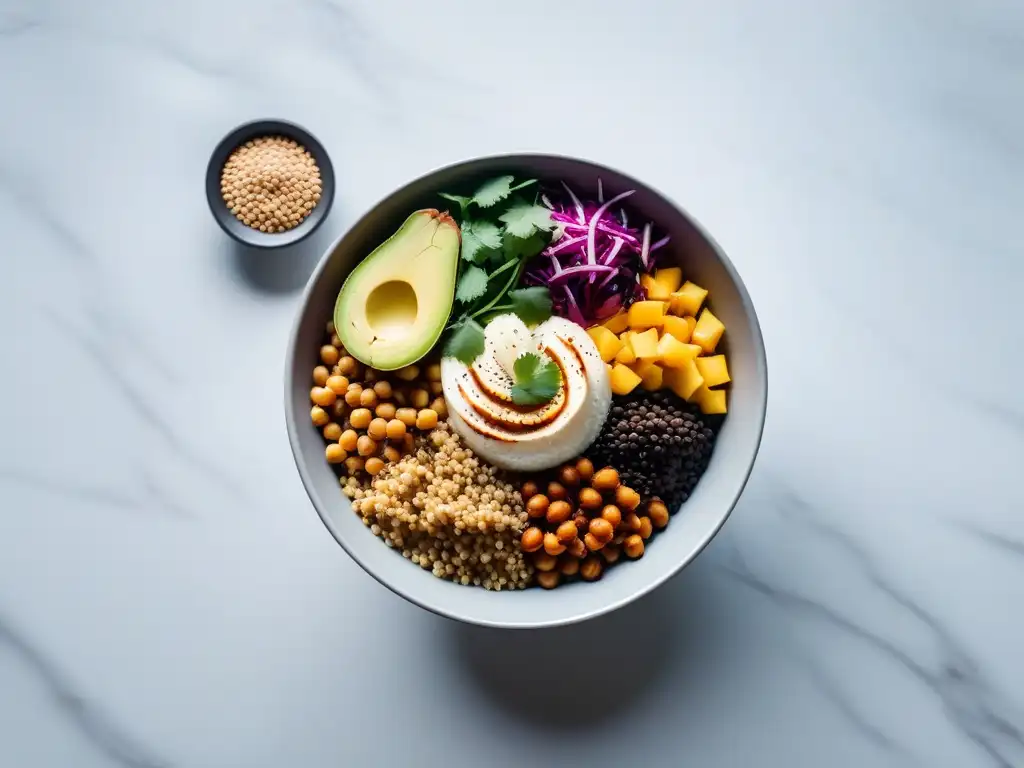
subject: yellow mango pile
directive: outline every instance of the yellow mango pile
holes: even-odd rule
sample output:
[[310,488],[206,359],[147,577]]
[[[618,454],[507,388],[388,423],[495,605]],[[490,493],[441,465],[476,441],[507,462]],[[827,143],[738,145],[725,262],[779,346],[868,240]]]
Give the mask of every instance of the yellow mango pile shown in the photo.
[[609,369],[612,391],[622,396],[641,386],[651,392],[667,387],[683,399],[698,405],[704,414],[723,414],[727,412],[726,391],[720,387],[730,381],[726,356],[714,352],[725,330],[724,324],[707,308],[702,306],[708,294],[707,290],[689,281],[683,282],[681,268],[661,268],[652,275],[642,275],[641,281],[648,298],[637,302],[603,323],[587,329]]

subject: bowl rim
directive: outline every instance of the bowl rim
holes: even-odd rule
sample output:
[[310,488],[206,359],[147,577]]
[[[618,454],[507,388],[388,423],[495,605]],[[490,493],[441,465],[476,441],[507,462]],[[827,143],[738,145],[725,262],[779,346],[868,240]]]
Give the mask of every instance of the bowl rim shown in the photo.
[[[243,245],[264,250],[272,250],[293,245],[304,240],[314,233],[328,216],[333,203],[335,180],[332,162],[323,144],[305,128],[293,122],[277,118],[258,118],[241,124],[230,130],[215,146],[208,160],[204,182],[207,200],[212,216],[223,231],[233,240]],[[290,230],[279,233],[261,232],[239,222],[230,212],[220,195],[220,172],[231,153],[245,141],[267,134],[279,134],[299,142],[315,159],[321,178],[321,199],[306,218]]]
[[[649,594],[676,576],[699,556],[728,520],[745,489],[760,450],[766,418],[768,390],[767,359],[760,322],[746,286],[732,262],[719,244],[690,212],[656,187],[614,167],[582,157],[555,153],[521,151],[481,155],[444,164],[422,173],[392,189],[364,210],[327,248],[311,274],[302,293],[289,336],[285,361],[284,413],[292,456],[305,491],[322,523],[342,549],[372,578],[393,593],[438,616],[474,625],[502,629],[544,629],[577,624],[615,611]],[[484,161],[507,161],[511,164],[524,159],[547,159],[587,165],[596,170],[616,174],[631,184],[648,189],[678,210],[711,247],[737,289],[745,313],[750,320],[761,395],[757,410],[756,443],[723,514],[720,519],[673,568],[621,598],[597,609],[548,620],[507,622],[484,619],[423,600],[397,587],[374,571],[334,529],[313,484],[309,471],[300,457],[298,422],[290,408],[294,382],[292,362],[296,356],[299,332],[312,291],[326,268],[330,258],[345,237],[391,197],[402,190],[437,174],[460,169]]]

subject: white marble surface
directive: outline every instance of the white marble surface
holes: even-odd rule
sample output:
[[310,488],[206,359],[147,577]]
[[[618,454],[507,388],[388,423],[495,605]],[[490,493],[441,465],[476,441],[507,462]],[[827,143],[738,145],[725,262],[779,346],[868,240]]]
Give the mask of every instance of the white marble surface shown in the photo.
[[[853,0],[568,2],[216,0],[0,0],[0,396],[0,765],[10,768],[563,765],[989,768],[1024,765],[1024,369],[1019,297],[1024,286],[1024,6],[1018,1]],[[744,275],[762,321],[770,358],[771,400],[762,452],[747,492],[722,534],[684,575],[640,604],[584,627],[521,636],[468,629],[421,612],[378,586],[342,553],[311,510],[290,459],[281,412],[283,349],[300,287],[325,245],[375,200],[410,176],[467,155],[519,148],[581,154],[622,167],[669,191],[712,230]],[[257,258],[233,249],[208,214],[201,183],[212,145],[236,123],[273,114],[307,125],[330,149],[340,181],[333,213],[314,241],[286,257]]]

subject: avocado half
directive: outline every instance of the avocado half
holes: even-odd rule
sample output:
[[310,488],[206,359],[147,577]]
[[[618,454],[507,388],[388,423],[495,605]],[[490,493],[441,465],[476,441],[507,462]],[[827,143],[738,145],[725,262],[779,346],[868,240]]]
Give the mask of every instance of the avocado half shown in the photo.
[[394,370],[415,362],[427,354],[441,336],[453,306],[460,245],[460,229],[452,217],[435,209],[424,209],[412,213],[396,232],[355,267],[344,282],[335,305],[334,324],[347,352],[363,363],[379,370]]

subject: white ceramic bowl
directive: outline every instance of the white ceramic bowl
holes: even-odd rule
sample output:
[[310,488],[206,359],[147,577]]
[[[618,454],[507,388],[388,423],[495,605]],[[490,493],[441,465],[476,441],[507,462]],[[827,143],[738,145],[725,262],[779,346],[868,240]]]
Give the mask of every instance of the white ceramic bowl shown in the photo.
[[[716,243],[683,209],[652,188],[620,172],[586,161],[561,156],[514,154],[475,159],[445,167],[408,183],[377,204],[326,251],[304,291],[286,355],[285,410],[291,448],[304,486],[323,523],[345,551],[379,582],[412,602],[438,614],[479,625],[512,628],[537,628],[578,622],[617,609],[658,587],[695,558],[721,528],[741,495],[756,458],[764,425],[767,396],[767,365],[762,337],[752,302],[735,269]],[[599,581],[565,584],[553,590],[490,591],[444,581],[408,562],[366,529],[342,492],[333,469],[324,461],[324,439],[309,421],[309,390],[325,323],[331,318],[337,293],[352,267],[395,230],[413,209],[440,206],[437,191],[459,191],[503,172],[543,180],[564,180],[576,190],[594,190],[600,177],[606,196],[635,188],[628,207],[672,236],[668,250],[687,276],[710,291],[709,303],[727,327],[725,342],[732,378],[728,415],[719,434],[710,465],[689,500],[673,515],[670,525],[653,539],[641,559],[610,568]]]

